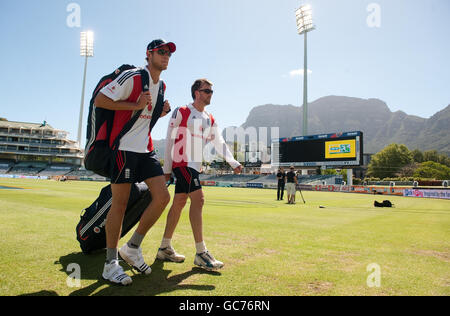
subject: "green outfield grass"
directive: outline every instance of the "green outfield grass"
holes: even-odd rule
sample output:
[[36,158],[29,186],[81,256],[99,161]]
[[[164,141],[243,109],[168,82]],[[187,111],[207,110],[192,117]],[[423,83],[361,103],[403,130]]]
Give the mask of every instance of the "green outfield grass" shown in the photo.
[[[175,250],[187,256],[183,264],[163,263],[154,259],[163,234],[167,210],[143,242],[143,255],[154,271],[148,276],[136,275],[127,267],[126,272],[132,276],[133,284],[128,287],[113,286],[100,279],[105,256],[104,250],[89,256],[82,254],[75,236],[75,227],[82,209],[90,205],[106,183],[38,180],[0,179],[0,295],[199,295],[263,295],[450,295],[450,201],[440,200],[339,193],[313,192],[304,191],[305,205],[297,192],[297,205],[288,205],[283,201],[276,201],[276,190],[205,187],[206,201],[204,211],[205,240],[209,250],[226,265],[220,272],[207,272],[193,266],[195,248],[189,222],[188,209],[184,211],[173,240]],[[76,263],[81,270],[81,287],[69,287],[66,281],[74,270],[66,271]],[[367,281],[375,270],[366,270],[371,263],[380,267],[380,287],[369,287]],[[395,203],[395,208],[374,208],[373,201],[387,199]],[[6,186],[24,189],[5,189]]]

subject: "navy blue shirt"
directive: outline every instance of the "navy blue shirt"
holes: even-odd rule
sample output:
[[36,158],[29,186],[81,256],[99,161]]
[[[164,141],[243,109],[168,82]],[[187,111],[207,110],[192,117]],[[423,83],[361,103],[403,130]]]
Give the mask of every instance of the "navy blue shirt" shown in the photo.
[[296,175],[294,171],[289,171],[287,174],[287,182],[290,183],[295,183],[295,181]]

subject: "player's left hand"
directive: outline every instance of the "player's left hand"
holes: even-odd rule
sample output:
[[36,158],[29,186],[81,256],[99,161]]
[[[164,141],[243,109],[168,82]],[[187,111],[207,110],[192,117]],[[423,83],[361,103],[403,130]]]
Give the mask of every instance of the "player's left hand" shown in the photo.
[[161,112],[161,117],[163,117],[168,114],[171,110],[170,104],[168,100],[165,100],[162,113]]
[[242,165],[239,166],[234,169],[234,174],[240,174],[242,171]]

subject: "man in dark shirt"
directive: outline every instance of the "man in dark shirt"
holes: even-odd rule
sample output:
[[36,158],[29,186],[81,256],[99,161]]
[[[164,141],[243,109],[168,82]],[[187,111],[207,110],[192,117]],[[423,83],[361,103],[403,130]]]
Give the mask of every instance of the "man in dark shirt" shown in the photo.
[[283,200],[283,199],[285,184],[286,173],[284,172],[283,168],[281,168],[278,170],[277,177],[278,181],[277,194],[277,200]]
[[297,177],[293,166],[291,166],[289,171],[286,176],[286,180],[287,184],[286,187],[288,198],[288,204],[295,204],[295,195],[296,191]]

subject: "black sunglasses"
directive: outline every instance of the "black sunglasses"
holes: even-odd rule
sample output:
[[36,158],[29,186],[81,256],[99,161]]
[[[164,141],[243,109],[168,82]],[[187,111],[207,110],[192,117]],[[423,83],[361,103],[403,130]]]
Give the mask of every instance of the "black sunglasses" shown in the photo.
[[156,50],[155,50],[159,55],[163,56],[167,54],[169,56],[167,57],[171,57],[172,53],[168,50],[160,49]]
[[202,89],[197,91],[205,92],[207,94],[213,94],[214,91],[210,89]]

